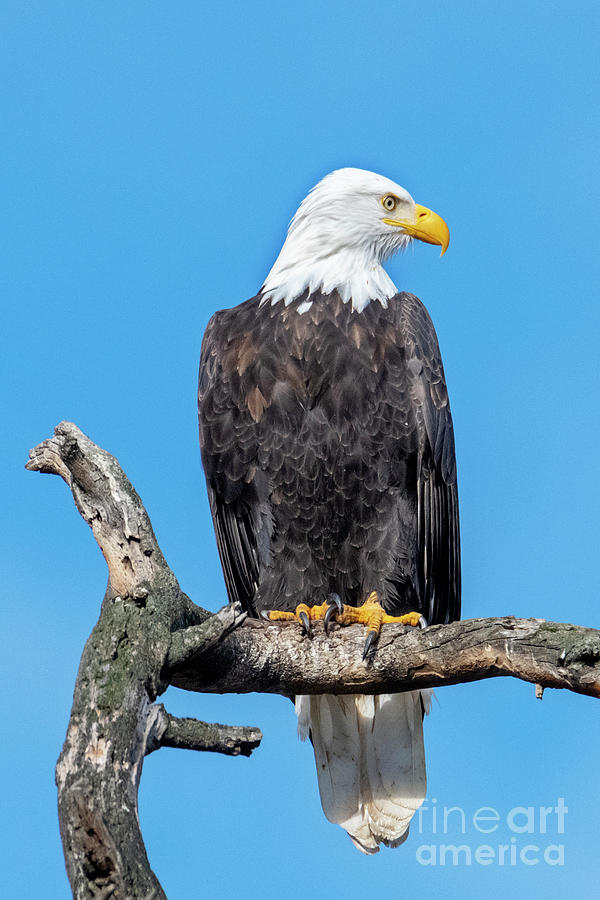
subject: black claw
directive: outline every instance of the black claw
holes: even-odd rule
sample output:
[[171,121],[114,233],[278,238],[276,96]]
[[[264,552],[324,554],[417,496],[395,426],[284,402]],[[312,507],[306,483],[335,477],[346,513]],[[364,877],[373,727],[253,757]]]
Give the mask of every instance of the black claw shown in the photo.
[[307,613],[305,611],[301,611],[298,615],[300,621],[306,634],[310,635],[311,632],[310,623]]
[[261,618],[267,621],[270,621],[269,612],[265,610],[261,610],[259,614]]
[[419,628],[422,629],[428,627],[428,623],[426,619],[422,614],[419,619]]
[[328,609],[327,609],[323,620],[325,633],[328,634],[330,622],[334,619],[337,614],[341,614],[343,610],[343,606],[340,598],[337,593],[330,593],[328,597]]
[[376,640],[378,635],[376,631],[368,631],[363,650],[362,659],[365,660],[372,646]]
[[339,613],[342,613],[343,607],[341,599],[338,593],[333,592],[328,595],[328,605],[336,607]]
[[337,610],[336,606],[331,606],[326,610],[323,621],[325,633],[329,635],[329,626],[331,622],[337,614]]

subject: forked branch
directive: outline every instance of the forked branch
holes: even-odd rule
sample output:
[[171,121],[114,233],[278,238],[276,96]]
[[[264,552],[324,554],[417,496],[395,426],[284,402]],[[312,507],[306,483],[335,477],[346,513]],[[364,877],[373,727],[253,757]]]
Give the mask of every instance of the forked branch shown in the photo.
[[274,624],[247,619],[239,607],[229,606],[215,616],[195,605],[180,589],[160,550],[144,506],[116,460],[70,423],[58,424],[54,435],[31,451],[27,469],[60,475],[71,489],[77,509],[90,526],[108,564],[109,579],[99,618],[83,651],[66,739],[56,770],[59,799],[59,816],[67,869],[75,898],[136,898],[165,896],[148,862],[137,818],[137,794],[144,756],[162,746],[249,755],[262,739],[259,729],[219,725],[171,717],[155,699],[171,684],[194,691],[223,693],[257,691],[294,695],[298,693],[379,693],[447,685],[508,674],[543,687],[564,688],[594,697],[600,696],[600,632],[578,626],[517,618],[476,619],[418,630],[385,625],[375,653],[362,662],[362,626],[335,629],[327,636],[319,624],[308,639],[295,624]]

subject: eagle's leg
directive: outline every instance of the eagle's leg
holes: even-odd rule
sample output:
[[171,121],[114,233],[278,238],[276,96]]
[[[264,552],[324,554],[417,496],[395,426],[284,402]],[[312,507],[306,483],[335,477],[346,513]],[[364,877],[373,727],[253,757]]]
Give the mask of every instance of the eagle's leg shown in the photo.
[[299,604],[293,612],[274,610],[269,611],[266,616],[270,621],[293,620],[299,621],[302,625],[305,632],[310,635],[310,622],[319,619],[325,620],[329,610],[333,609],[335,613],[341,614],[343,607],[340,599],[337,594],[330,594],[327,601],[319,605],[315,605],[311,607],[304,603]]
[[365,624],[367,628],[367,635],[363,651],[363,659],[366,657],[371,647],[378,637],[382,624],[398,623],[415,627],[419,626],[424,627],[427,623],[423,616],[418,612],[409,612],[400,616],[391,616],[385,612],[379,601],[379,595],[377,591],[371,591],[366,600],[360,607],[356,607],[344,605],[341,612],[336,612],[331,606],[325,617],[325,629],[333,617],[339,624],[344,625],[356,623]]

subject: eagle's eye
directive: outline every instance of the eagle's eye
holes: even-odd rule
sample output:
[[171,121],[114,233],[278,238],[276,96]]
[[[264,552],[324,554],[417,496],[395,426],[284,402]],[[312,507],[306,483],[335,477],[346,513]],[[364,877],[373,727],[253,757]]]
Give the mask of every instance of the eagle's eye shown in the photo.
[[383,197],[381,202],[386,210],[391,212],[395,209],[398,202],[397,198],[393,195],[387,195]]

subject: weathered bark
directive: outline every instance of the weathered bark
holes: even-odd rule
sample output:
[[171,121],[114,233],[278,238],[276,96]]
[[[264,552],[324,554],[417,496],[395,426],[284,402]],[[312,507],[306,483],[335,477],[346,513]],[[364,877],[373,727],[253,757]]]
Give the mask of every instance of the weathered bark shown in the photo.
[[59,474],[71,488],[77,508],[91,528],[108,564],[109,580],[99,619],[84,648],[75,688],[73,706],[65,743],[56,768],[60,827],[68,875],[75,898],[156,898],[165,896],[148,862],[137,816],[137,796],[144,755],[162,744],[249,754],[262,738],[258,729],[243,729],[240,734],[227,727],[171,718],[154,700],[169,684],[166,662],[172,631],[184,627],[191,629],[200,647],[209,647],[245,617],[230,607],[215,617],[197,607],[182,593],[159,548],[146,511],[116,460],[89,440],[75,425],[61,422],[53,437],[32,450],[28,469]]
[[186,633],[176,633],[168,658],[170,683],[188,690],[217,693],[234,692],[265,692],[292,695],[302,693],[383,693],[436,687],[500,676],[512,676],[544,687],[563,688],[595,697],[600,697],[600,632],[573,625],[510,617],[464,620],[443,626],[432,626],[422,631],[394,625],[384,625],[375,653],[364,663],[361,656],[365,630],[360,626],[336,627],[327,637],[321,624],[314,625],[312,638],[307,638],[296,623],[272,624],[250,620],[200,658],[192,657],[179,664],[179,650]]
[[146,750],[147,755],[160,747],[167,747],[217,752],[235,756],[239,755],[250,756],[253,750],[261,743],[262,735],[259,729],[240,726],[228,726],[215,723],[208,723],[190,718],[178,718],[168,714],[162,705],[157,705],[159,725],[151,734]]
[[83,651],[65,744],[57,764],[59,817],[68,874],[76,898],[156,898],[165,896],[147,860],[137,816],[137,794],[144,756],[162,745],[248,756],[261,740],[259,729],[217,725],[172,717],[155,700],[169,684],[203,692],[340,693],[376,693],[446,685],[508,674],[535,684],[537,696],[544,687],[565,688],[595,697],[600,696],[600,631],[531,619],[475,619],[419,630],[385,625],[375,653],[364,663],[361,656],[364,633],[362,627],[334,628],[328,636],[318,623],[309,639],[295,623],[270,623],[247,619],[239,607],[228,606],[214,616],[194,604],[180,589],[159,548],[143,504],[116,461],[71,423],[60,423],[53,436],[31,451],[27,469],[60,475],[70,487],[79,512],[91,527],[108,565],[109,579],[99,618]]

